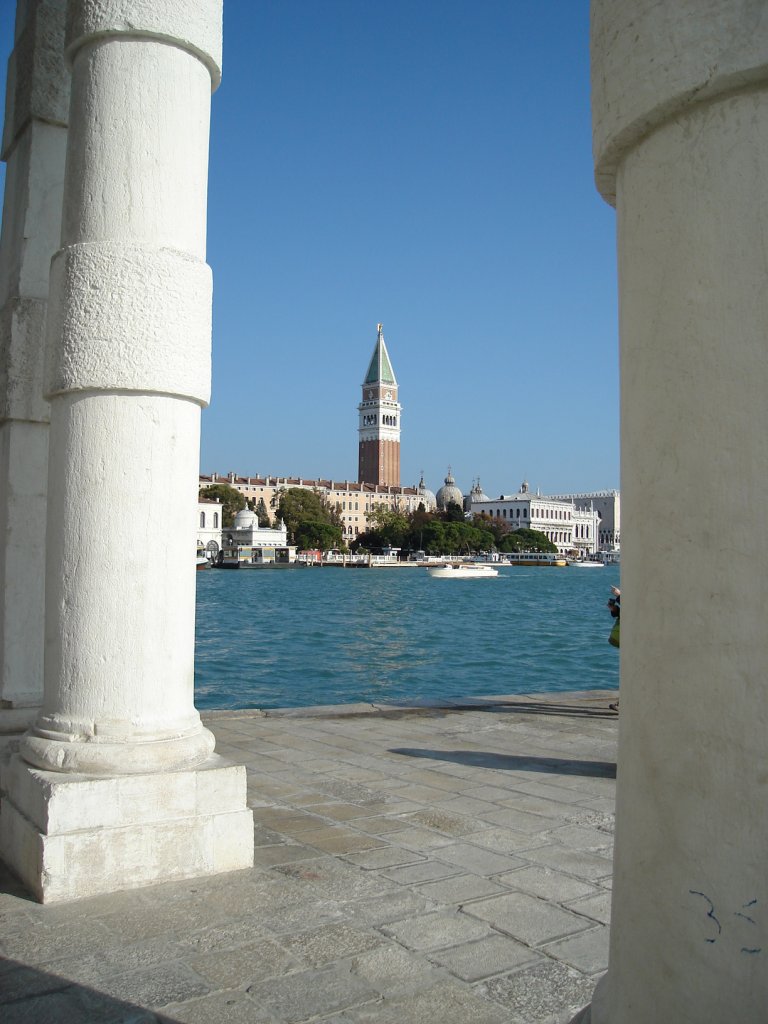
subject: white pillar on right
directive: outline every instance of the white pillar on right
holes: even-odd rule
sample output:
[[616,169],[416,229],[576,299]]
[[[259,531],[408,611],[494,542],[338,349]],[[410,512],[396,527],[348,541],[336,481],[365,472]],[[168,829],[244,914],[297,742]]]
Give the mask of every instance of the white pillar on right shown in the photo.
[[754,1024],[768,1020],[768,567],[766,528],[768,524],[768,3],[735,0],[592,0],[593,124],[597,187],[617,211],[621,355],[622,502],[623,506],[621,696],[614,893],[609,969],[591,1004],[591,1024],[721,1024],[726,1021]]

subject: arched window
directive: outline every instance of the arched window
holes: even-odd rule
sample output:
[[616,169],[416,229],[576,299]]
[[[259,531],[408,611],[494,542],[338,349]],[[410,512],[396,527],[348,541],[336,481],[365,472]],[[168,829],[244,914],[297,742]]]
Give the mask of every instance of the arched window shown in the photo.
[[205,512],[201,511],[200,514],[200,528],[205,528]]
[[213,527],[218,529],[219,525],[219,516],[218,512],[214,512],[213,515]]

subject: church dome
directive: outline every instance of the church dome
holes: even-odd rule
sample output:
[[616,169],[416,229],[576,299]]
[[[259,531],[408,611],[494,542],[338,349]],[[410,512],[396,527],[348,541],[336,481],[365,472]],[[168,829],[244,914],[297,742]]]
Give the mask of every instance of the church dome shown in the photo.
[[469,493],[464,500],[465,507],[465,511],[470,511],[473,502],[487,502],[490,500],[481,487],[479,476],[474,483]]
[[237,512],[233,521],[232,528],[236,530],[245,530],[258,528],[258,518],[255,512],[246,507]]
[[438,491],[436,495],[436,499],[437,507],[441,510],[445,510],[449,504],[456,504],[463,509],[463,495],[460,489],[456,485],[449,466],[448,472],[443,485]]
[[436,498],[433,492],[426,487],[422,474],[421,478],[416,490],[419,497],[424,506],[427,511],[433,510],[436,506]]

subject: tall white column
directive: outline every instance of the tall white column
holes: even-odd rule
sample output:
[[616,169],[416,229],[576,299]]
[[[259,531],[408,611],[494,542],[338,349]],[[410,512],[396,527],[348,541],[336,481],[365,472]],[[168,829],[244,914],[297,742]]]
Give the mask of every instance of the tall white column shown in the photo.
[[621,698],[614,894],[609,970],[592,1003],[592,1024],[756,1022],[768,1019],[768,629],[768,559],[764,546],[768,494],[768,4],[740,0],[592,0],[594,138],[598,186],[617,211],[620,302],[623,502]]
[[59,245],[69,96],[69,75],[64,62],[64,28],[66,0],[30,0],[18,6],[14,49],[9,60],[2,158],[7,164],[0,257],[0,749],[9,749],[33,720],[42,702],[45,536],[49,409],[44,397],[45,318],[51,257]]
[[[200,410],[208,400],[210,381],[211,274],[204,257],[210,95],[220,78],[221,0],[69,0],[66,54],[73,71],[61,246],[51,265],[48,392],[51,408],[44,707],[7,773],[10,834],[4,856],[42,900],[63,899],[152,881],[248,866],[252,861],[252,820],[245,804],[245,769],[225,766],[212,753],[215,742],[193,706],[195,582],[194,549]],[[189,509],[188,530],[173,520],[178,507]]]

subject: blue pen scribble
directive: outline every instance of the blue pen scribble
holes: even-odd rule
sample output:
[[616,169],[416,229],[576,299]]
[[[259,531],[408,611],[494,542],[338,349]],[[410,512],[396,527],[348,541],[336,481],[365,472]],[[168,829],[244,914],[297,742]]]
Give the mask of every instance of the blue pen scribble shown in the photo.
[[713,944],[722,932],[722,927],[718,919],[714,913],[714,905],[707,895],[702,892],[695,890],[689,890],[690,894],[701,896],[709,905],[709,909],[707,912],[707,916],[713,921],[717,928],[717,936],[713,938],[709,938],[705,939],[706,942]]

